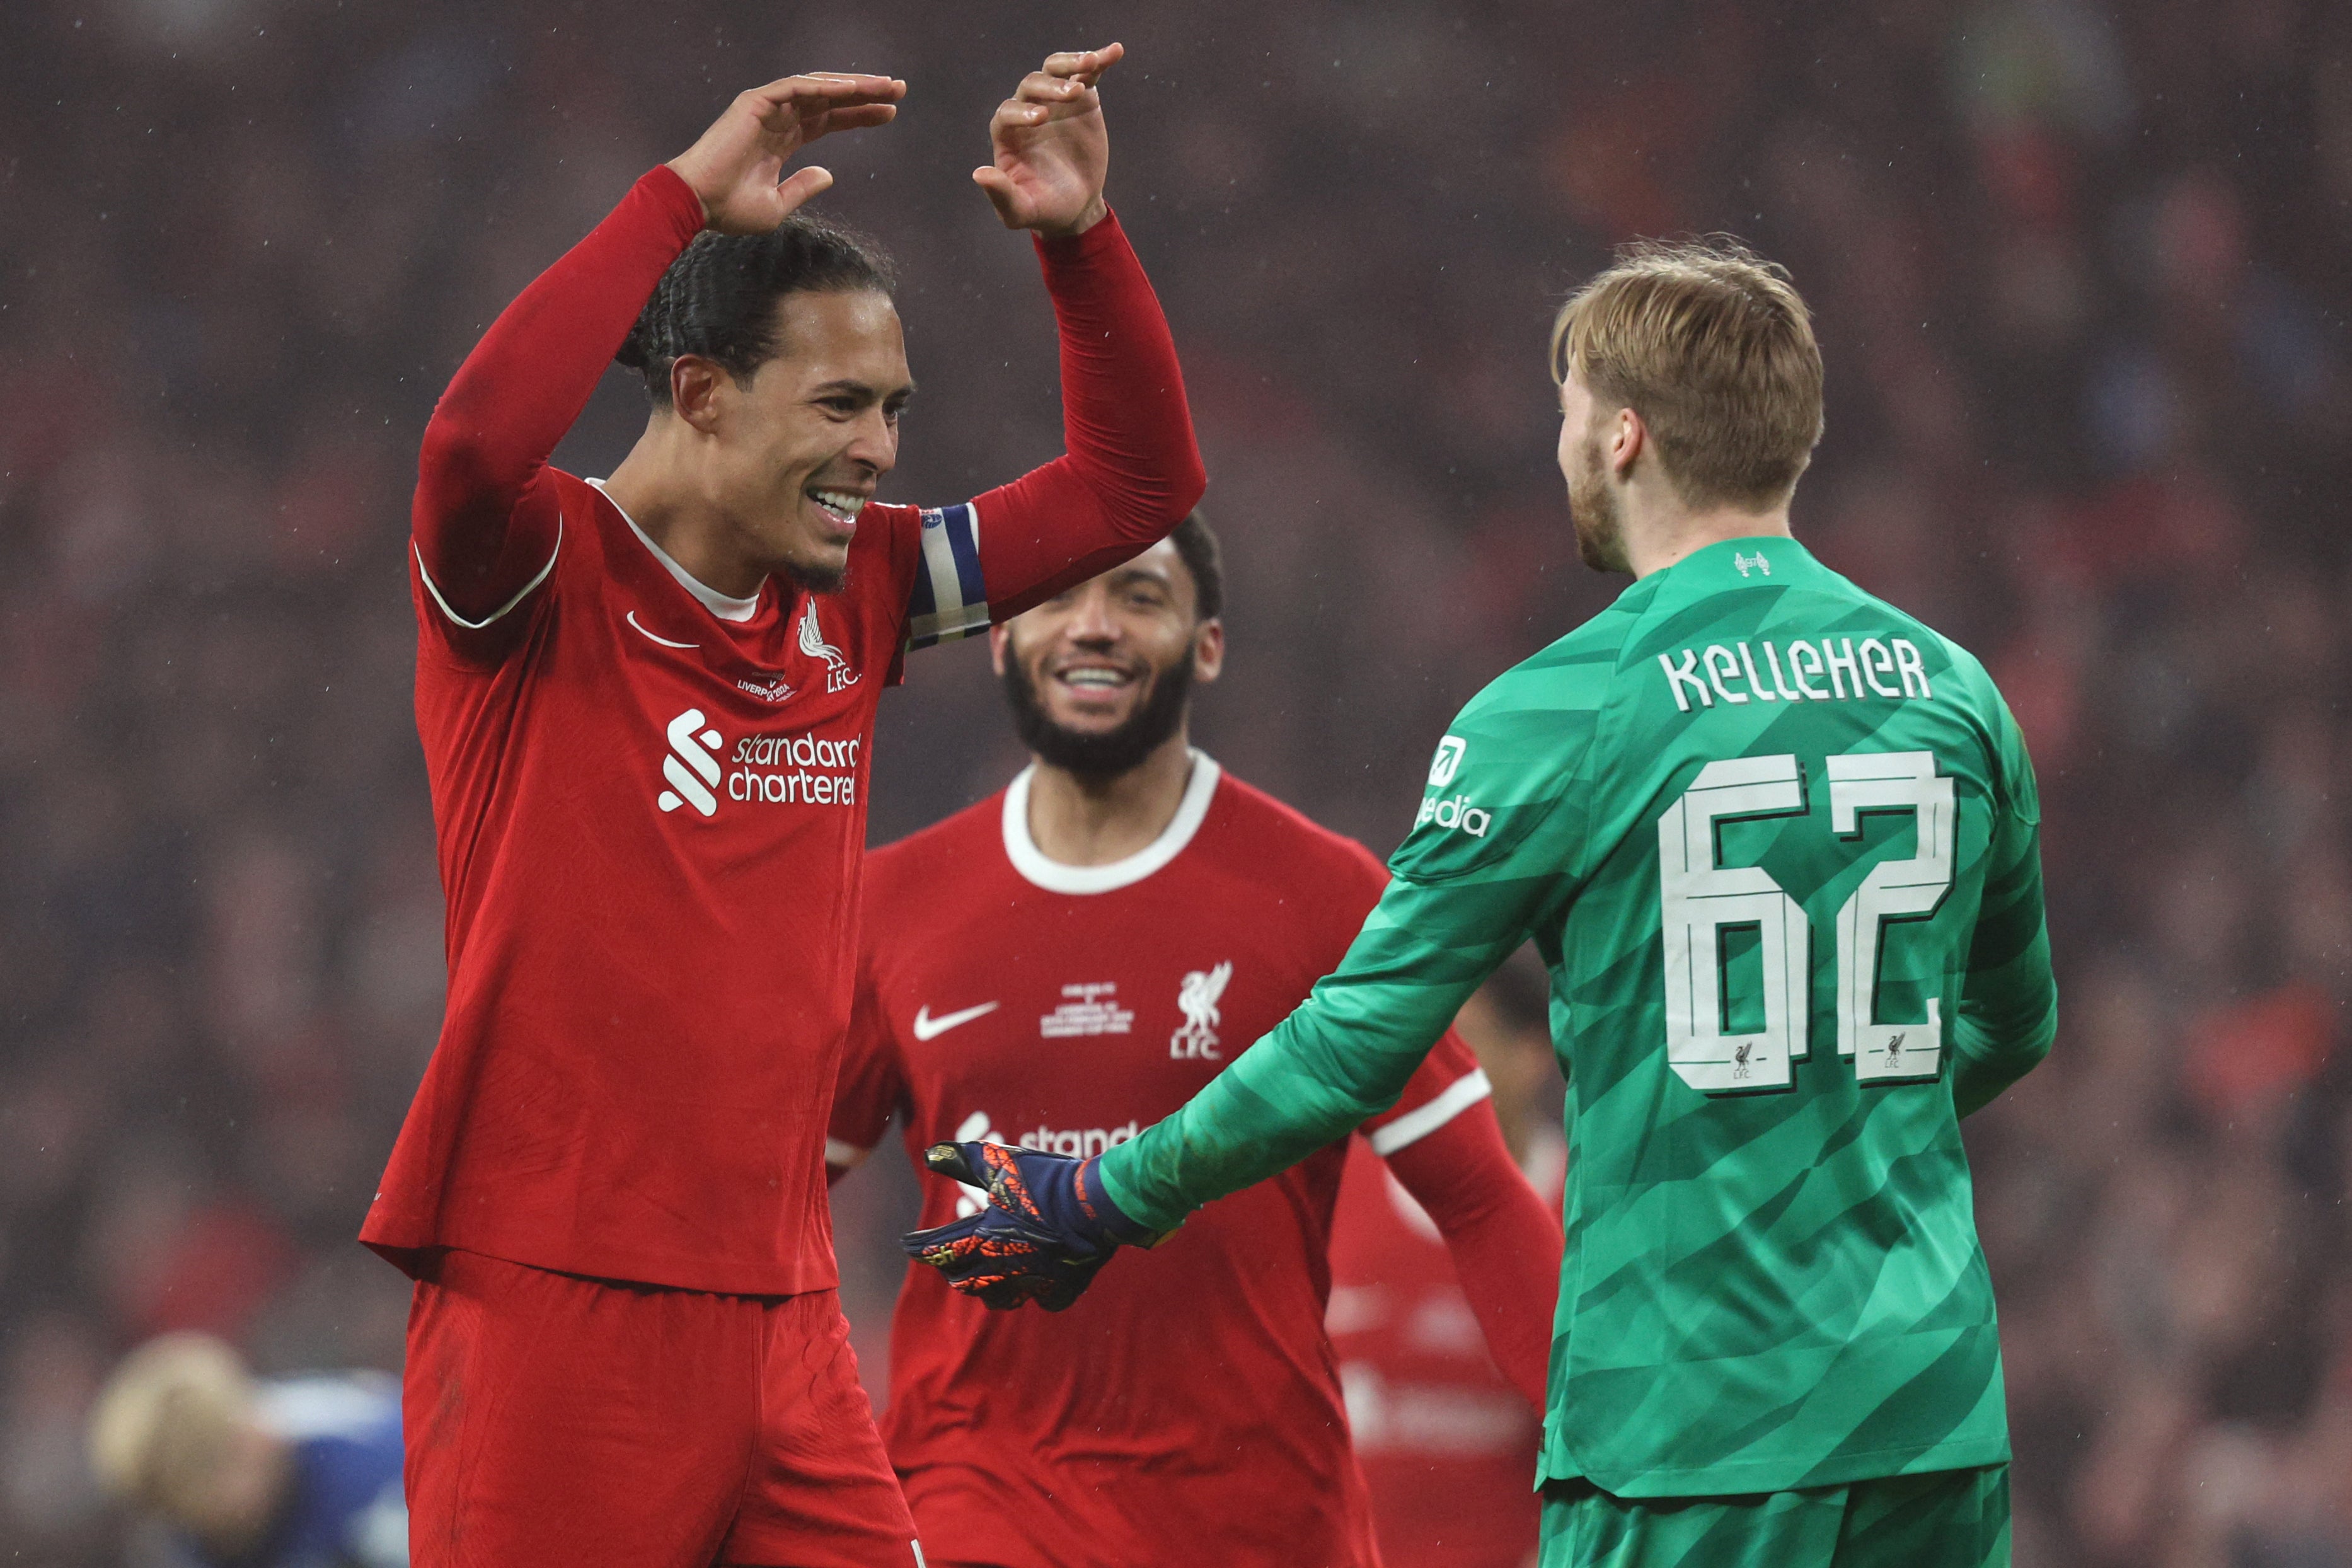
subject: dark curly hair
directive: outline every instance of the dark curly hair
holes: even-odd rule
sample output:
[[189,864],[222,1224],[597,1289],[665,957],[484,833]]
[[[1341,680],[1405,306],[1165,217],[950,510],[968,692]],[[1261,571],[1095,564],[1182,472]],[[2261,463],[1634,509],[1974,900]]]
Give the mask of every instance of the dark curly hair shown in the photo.
[[845,226],[806,213],[793,215],[770,233],[753,236],[699,235],[667,269],[614,358],[619,364],[641,372],[651,405],[659,409],[670,405],[670,372],[677,357],[690,354],[712,360],[740,382],[782,351],[776,302],[790,292],[893,291],[896,273],[888,258],[876,243]]

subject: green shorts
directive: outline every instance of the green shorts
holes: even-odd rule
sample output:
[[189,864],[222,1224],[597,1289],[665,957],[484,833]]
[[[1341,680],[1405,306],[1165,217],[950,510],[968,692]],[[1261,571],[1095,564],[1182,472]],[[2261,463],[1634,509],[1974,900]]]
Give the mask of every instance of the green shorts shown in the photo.
[[2009,1471],[2005,1466],[1870,1479],[1841,1486],[1729,1497],[1622,1499],[1580,1481],[1550,1482],[1543,1490],[1539,1568],[2000,1568],[2011,1563]]

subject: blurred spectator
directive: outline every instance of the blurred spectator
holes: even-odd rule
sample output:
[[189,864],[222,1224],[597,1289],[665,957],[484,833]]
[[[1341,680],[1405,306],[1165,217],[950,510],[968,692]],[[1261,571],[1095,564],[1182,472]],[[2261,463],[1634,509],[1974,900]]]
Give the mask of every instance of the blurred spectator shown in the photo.
[[[2340,1047],[2352,979],[2352,12],[2322,0],[1825,0],[1811,6],[1202,3],[1125,16],[1112,192],[1177,325],[1213,477],[1234,572],[1274,586],[1234,615],[1255,658],[1203,721],[1202,745],[1320,821],[1383,847],[1409,823],[1432,738],[1478,685],[1594,612],[1616,588],[1577,565],[1559,500],[1542,329],[1557,299],[1634,230],[1731,230],[1790,266],[1817,312],[1830,373],[1829,431],[1794,521],[1824,559],[1979,651],[2013,700],[2039,758],[2064,1031],[2051,1063],[1969,1127],[2011,1384],[2020,1563],[2236,1568],[2352,1562],[2352,1054]],[[888,497],[945,500],[1054,449],[1059,426],[1044,302],[967,177],[1001,84],[1046,47],[1099,35],[1100,12],[1061,3],[923,17],[877,8],[278,0],[22,1],[0,46],[0,1541],[29,1564],[119,1563],[124,1527],[83,1471],[78,1432],[104,1365],[152,1331],[197,1326],[236,1341],[260,1368],[395,1364],[404,1286],[351,1241],[438,1024],[440,904],[411,707],[405,494],[429,404],[489,315],[740,85],[794,67],[887,68],[913,83],[901,122],[835,155],[827,211],[888,229],[923,385]],[[1017,759],[971,729],[989,679],[981,653],[940,654],[883,708],[872,832],[892,840],[1001,785]],[[883,1194],[838,1232],[852,1315],[887,1319],[898,1218]],[[561,457],[594,474],[624,451],[643,405],[617,375]]]
[[184,1331],[151,1341],[124,1359],[99,1395],[89,1429],[91,1464],[105,1489],[145,1513],[158,1531],[133,1556],[194,1568],[404,1568],[408,1562],[407,1515],[403,1497],[399,1395],[395,1381],[380,1373],[318,1375],[257,1384],[233,1350],[212,1336]]

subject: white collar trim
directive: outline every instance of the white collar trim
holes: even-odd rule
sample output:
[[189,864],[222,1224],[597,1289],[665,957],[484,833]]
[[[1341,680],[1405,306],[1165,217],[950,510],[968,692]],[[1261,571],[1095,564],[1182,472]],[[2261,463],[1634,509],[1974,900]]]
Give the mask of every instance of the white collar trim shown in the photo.
[[1195,748],[1190,752],[1191,774],[1175,815],[1155,840],[1141,849],[1118,861],[1094,866],[1072,866],[1048,858],[1035,844],[1029,829],[1028,810],[1034,763],[1017,775],[1006,791],[1002,816],[1004,849],[1014,868],[1029,882],[1048,891],[1076,895],[1101,894],[1137,884],[1161,869],[1189,845],[1206,816],[1221,777],[1220,764]]
[[750,598],[737,598],[724,595],[696,579],[645,532],[616,500],[611,497],[602,479],[591,479],[586,481],[598,489],[614,507],[635,536],[677,581],[718,617],[730,622],[749,622],[756,615],[759,602],[757,594]]

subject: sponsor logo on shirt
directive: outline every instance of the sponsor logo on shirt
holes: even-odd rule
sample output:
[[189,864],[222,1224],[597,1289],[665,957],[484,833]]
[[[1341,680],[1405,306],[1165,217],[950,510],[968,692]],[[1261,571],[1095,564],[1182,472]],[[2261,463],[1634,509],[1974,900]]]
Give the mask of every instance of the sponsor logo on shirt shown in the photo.
[[656,803],[666,815],[689,805],[706,819],[717,815],[720,795],[734,802],[845,806],[856,804],[858,738],[833,739],[805,734],[747,735],[736,741],[730,752],[718,729],[707,727],[704,710],[690,707],[671,720],[666,729],[670,752],[663,758],[663,776],[671,787],[659,793]]
[[1218,1004],[1232,976],[1234,965],[1229,959],[1209,970],[1187,972],[1180,983],[1178,1003],[1185,1020],[1171,1036],[1171,1059],[1220,1059],[1220,1040],[1215,1028],[1222,1022]]
[[999,1001],[990,1001],[934,1017],[929,1015],[927,1004],[919,1007],[912,1024],[912,1031],[918,1042],[927,1042],[963,1024],[992,1012],[1000,1005]]
[[1042,1037],[1049,1039],[1129,1033],[1135,1014],[1118,1004],[1114,982],[1064,985],[1059,992],[1064,1000],[1040,1021]]
[[719,784],[722,771],[715,755],[722,746],[722,738],[715,729],[704,731],[705,715],[699,708],[689,708],[670,721],[666,731],[670,750],[663,763],[663,774],[673,787],[659,794],[656,804],[666,815],[689,804],[706,819],[715,815],[718,802],[709,786]]
[[1429,787],[1443,788],[1451,784],[1456,773],[1466,749],[1466,741],[1449,734],[1442,738],[1437,747],[1428,778]]
[[829,694],[837,693],[858,682],[860,675],[849,668],[846,658],[838,648],[825,641],[818,623],[816,600],[813,597],[808,600],[798,627],[798,646],[804,655],[825,661],[826,667],[826,689]]
[[1467,795],[1457,795],[1451,797],[1425,796],[1416,817],[1416,826],[1434,824],[1442,829],[1462,831],[1474,837],[1484,838],[1491,825],[1491,813],[1471,804]]
[[1672,697],[1682,713],[1722,704],[1932,699],[1932,690],[1919,649],[1907,638],[1838,638],[1769,640],[1706,645],[1657,655]]

